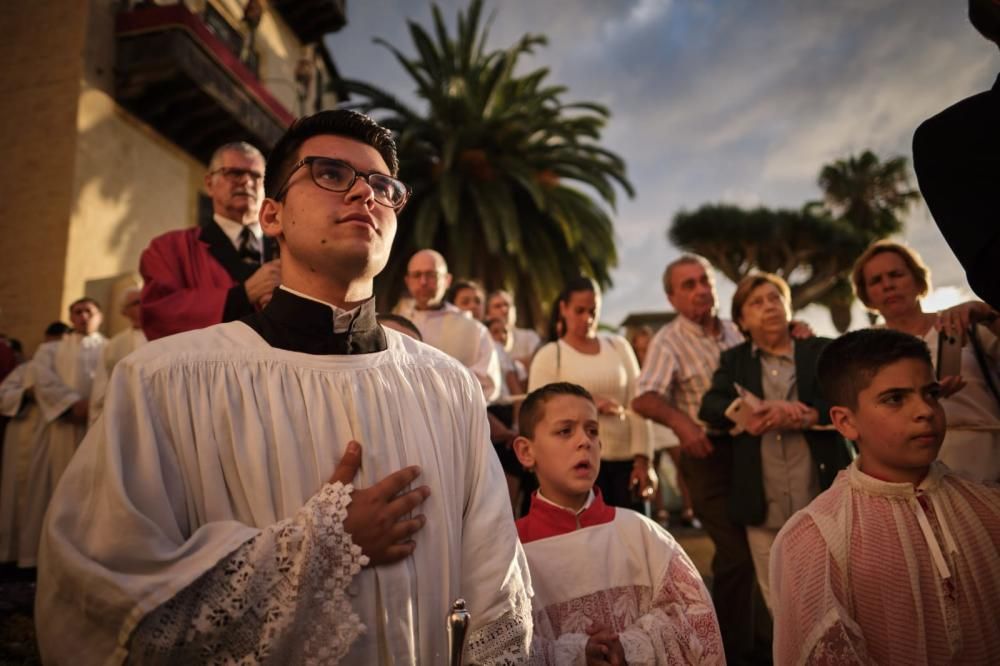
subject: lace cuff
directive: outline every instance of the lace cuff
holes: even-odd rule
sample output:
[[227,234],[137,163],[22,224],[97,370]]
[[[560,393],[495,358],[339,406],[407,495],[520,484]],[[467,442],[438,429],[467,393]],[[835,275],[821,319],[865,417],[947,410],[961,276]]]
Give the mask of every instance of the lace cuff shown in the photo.
[[336,663],[365,628],[351,607],[346,588],[368,560],[342,527],[354,487],[337,483],[325,485],[294,517],[271,526],[246,543],[141,621],[130,641],[129,663],[294,663],[321,664]]
[[493,664],[506,666],[527,663],[528,655],[528,646],[531,640],[531,607],[526,590],[522,586],[512,595],[511,609],[505,612],[496,620],[481,627],[470,635],[465,648],[463,663],[478,666],[484,666]]

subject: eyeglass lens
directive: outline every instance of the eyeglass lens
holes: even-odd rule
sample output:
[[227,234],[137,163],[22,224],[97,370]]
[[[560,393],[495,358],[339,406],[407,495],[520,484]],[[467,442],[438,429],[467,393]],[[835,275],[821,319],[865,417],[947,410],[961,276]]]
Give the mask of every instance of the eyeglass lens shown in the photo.
[[348,164],[342,161],[325,158],[317,158],[311,162],[311,173],[316,184],[325,189],[338,192],[348,191],[353,185],[357,176],[365,179],[374,192],[374,199],[380,204],[395,208],[403,204],[407,196],[407,188],[400,180],[379,173],[361,174]]

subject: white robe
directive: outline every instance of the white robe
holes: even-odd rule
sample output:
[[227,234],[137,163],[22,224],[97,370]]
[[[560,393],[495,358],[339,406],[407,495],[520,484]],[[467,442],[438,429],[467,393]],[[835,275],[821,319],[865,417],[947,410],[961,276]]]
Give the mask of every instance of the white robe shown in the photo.
[[432,310],[413,310],[405,315],[415,324],[420,331],[423,341],[453,357],[472,372],[481,385],[484,397],[487,402],[493,402],[500,397],[502,381],[500,363],[493,340],[485,326],[468,316],[452,304],[444,303],[440,309]]
[[115,365],[121,360],[147,342],[146,336],[141,329],[129,328],[114,335],[102,351],[101,357],[95,371],[89,406],[88,419],[91,426],[96,422],[102,411],[109,378]]
[[79,400],[88,398],[101,351],[107,340],[99,332],[90,335],[68,334],[60,340],[41,344],[32,360],[36,377],[34,384],[34,396],[39,408],[43,422],[32,445],[32,457],[27,477],[23,519],[19,540],[18,565],[24,567],[35,566],[42,525],[49,502],[62,475],[68,466],[87,430],[87,425],[73,423],[61,416]]
[[[323,663],[378,664],[441,664],[447,659],[445,618],[455,597],[465,597],[473,614],[468,653],[489,664],[508,653],[524,655],[530,635],[530,582],[511,516],[503,474],[491,448],[479,387],[465,369],[439,351],[387,329],[387,351],[349,356],[316,356],[272,348],[248,326],[234,322],[152,341],[121,362],[111,378],[103,415],[85,441],[67,473],[49,512],[42,549],[37,604],[39,646],[46,663],[118,663],[126,658],[130,639],[145,615],[153,613],[140,631],[146,646],[155,643],[157,623],[170,628],[184,609],[162,604],[176,598],[185,607],[185,588],[206,591],[185,649],[207,651],[217,659],[255,655],[272,663],[290,663],[327,649]],[[431,495],[419,510],[428,518],[411,557],[393,565],[351,570],[360,563],[341,533],[342,493],[326,482],[351,439],[363,445],[363,464],[354,484],[365,487],[408,465],[419,464]],[[348,602],[356,618],[343,610]]]
[[33,386],[35,374],[32,370],[33,365],[30,361],[17,366],[0,384],[0,415],[10,418],[5,430],[3,451],[2,474],[0,481],[0,562],[16,561],[27,494],[27,478],[33,451],[41,427],[44,423],[39,409],[33,400],[24,400],[25,392]]
[[[534,586],[533,613],[535,623],[531,662],[539,665],[586,666],[585,647],[589,637],[586,630],[595,622],[617,632],[629,666],[725,664],[725,658],[717,620],[710,595],[689,557],[666,530],[632,510],[614,509],[614,520],[525,543],[525,547]],[[533,519],[531,512],[522,521]]]

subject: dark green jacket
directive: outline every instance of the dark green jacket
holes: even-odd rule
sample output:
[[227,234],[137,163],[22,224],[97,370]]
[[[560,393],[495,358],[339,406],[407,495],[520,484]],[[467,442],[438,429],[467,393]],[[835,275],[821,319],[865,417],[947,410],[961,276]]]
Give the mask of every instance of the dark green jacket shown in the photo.
[[[763,399],[761,364],[749,341],[721,353],[720,366],[714,374],[711,387],[703,398],[698,417],[715,430],[727,433],[734,425],[723,413],[737,397],[734,381]],[[763,485],[761,453],[761,438],[744,432],[736,436],[712,437],[716,445],[733,446],[733,469],[730,499],[730,514],[733,520],[743,525],[760,525],[766,520],[766,501]],[[816,364],[819,354],[830,341],[826,338],[814,337],[803,340],[795,340],[794,347],[796,381],[799,400],[818,410],[820,424],[829,424],[829,410],[822,400],[816,376]],[[820,489],[825,490],[831,485],[838,472],[849,464],[853,458],[851,445],[835,431],[805,431],[805,436],[817,472]]]

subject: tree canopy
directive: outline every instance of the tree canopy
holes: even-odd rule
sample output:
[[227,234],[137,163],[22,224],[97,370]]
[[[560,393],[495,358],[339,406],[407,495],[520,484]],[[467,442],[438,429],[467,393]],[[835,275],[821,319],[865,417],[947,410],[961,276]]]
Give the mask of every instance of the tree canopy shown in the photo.
[[919,195],[909,184],[906,158],[898,157],[882,162],[870,151],[822,167],[818,180],[824,196],[822,201],[807,202],[800,210],[758,208],[751,210],[724,204],[707,204],[693,211],[680,211],[675,217],[668,233],[670,241],[680,248],[703,255],[734,283],[753,271],[768,271],[782,276],[791,286],[793,309],[798,310],[814,302],[828,307],[837,330],[846,331],[850,324],[853,298],[848,276],[855,260],[871,241],[902,231],[901,215]]
[[563,103],[567,88],[547,83],[549,70],[544,67],[518,74],[519,60],[547,43],[543,35],[527,34],[506,49],[487,49],[489,21],[483,22],[482,0],[472,0],[466,12],[458,11],[456,33],[450,32],[437,5],[432,5],[433,32],[413,21],[407,23],[417,55],[412,58],[384,40],[375,40],[388,49],[414,82],[417,97],[426,104],[426,110],[416,110],[392,94],[362,81],[345,81],[346,88],[364,98],[351,106],[368,113],[396,133],[400,157],[400,177],[414,188],[411,201],[401,214],[393,261],[375,284],[381,302],[395,302],[402,290],[406,259],[416,250],[430,246],[444,253],[453,275],[481,280],[488,289],[505,288],[514,292],[524,323],[543,321],[543,312],[568,278],[585,273],[606,287],[617,259],[610,211],[615,208],[617,189],[633,194],[622,158],[599,145],[600,134],[611,114],[606,107],[590,102]]

